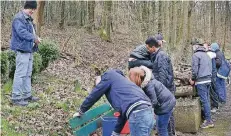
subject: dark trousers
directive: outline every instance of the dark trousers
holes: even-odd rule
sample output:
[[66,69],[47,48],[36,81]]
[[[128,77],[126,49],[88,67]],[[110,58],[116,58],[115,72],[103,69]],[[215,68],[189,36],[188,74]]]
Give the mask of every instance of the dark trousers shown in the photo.
[[210,91],[210,95],[211,105],[211,109],[214,108],[218,108],[219,106],[218,102],[219,104],[219,95],[217,90],[215,81],[212,81]]

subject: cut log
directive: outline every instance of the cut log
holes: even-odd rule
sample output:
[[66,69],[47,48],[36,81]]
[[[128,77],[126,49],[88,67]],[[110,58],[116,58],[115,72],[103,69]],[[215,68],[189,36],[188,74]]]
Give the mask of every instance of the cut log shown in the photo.
[[175,96],[178,97],[194,96],[196,95],[196,90],[191,86],[179,86],[181,87],[176,87],[176,89]]

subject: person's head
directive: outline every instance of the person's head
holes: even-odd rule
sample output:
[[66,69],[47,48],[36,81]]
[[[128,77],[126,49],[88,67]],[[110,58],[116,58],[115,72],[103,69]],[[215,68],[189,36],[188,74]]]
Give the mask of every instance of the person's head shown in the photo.
[[206,48],[206,50],[207,52],[210,48],[210,46],[208,42],[206,42],[202,45]]
[[162,44],[166,42],[164,39],[163,35],[160,33],[159,33],[154,36],[157,41],[158,39],[158,43],[160,44],[160,46],[164,45]]
[[35,1],[26,1],[24,5],[24,10],[23,10],[27,15],[31,16],[37,8],[37,2]]
[[191,44],[193,48],[193,51],[196,51],[200,46],[204,46],[204,42],[205,43],[202,39],[193,38],[195,39],[192,39]]
[[141,86],[142,83],[144,78],[145,73],[144,72],[141,68],[137,67],[133,67],[135,68],[131,68],[129,71],[129,77],[130,81],[134,82],[137,86]]
[[211,46],[211,50],[214,51],[218,50],[219,49],[219,45],[217,43],[213,43],[209,46]]
[[159,47],[160,47],[162,46],[158,43],[158,39],[157,41],[154,37],[150,37],[145,41],[146,47],[150,53],[152,53],[156,51]]

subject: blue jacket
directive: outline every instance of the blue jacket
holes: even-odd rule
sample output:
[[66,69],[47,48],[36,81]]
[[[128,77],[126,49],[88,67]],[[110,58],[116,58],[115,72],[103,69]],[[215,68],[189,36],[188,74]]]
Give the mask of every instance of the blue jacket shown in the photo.
[[[32,23],[34,25],[31,20],[32,18],[27,16],[23,11],[20,11],[20,12],[16,14],[13,20],[12,25],[12,30],[11,37],[10,48],[13,50],[18,51],[16,50],[24,52],[29,53],[36,51],[37,51],[38,47],[37,45],[33,46],[34,42],[36,38],[33,33]],[[34,27],[35,29],[35,26]]]
[[227,76],[228,78],[230,72],[230,68],[229,64],[225,58],[224,54],[218,49],[214,52],[216,52],[216,61],[217,73],[217,77],[225,79],[227,79]]
[[114,131],[117,133],[120,133],[123,127],[127,120],[126,113],[129,107],[133,104],[139,101],[145,101],[151,105],[151,100],[147,97],[142,89],[132,82],[127,79],[120,70],[109,70],[102,75],[100,83],[95,87],[86,99],[85,99],[80,108],[80,112],[85,112],[96,102],[105,94],[107,99],[114,109],[119,112],[121,116],[119,117]]
[[173,69],[171,61],[167,54],[160,48],[158,51],[152,54],[151,55],[151,60],[153,64],[153,67],[152,72],[155,78],[155,79],[159,81],[173,93],[174,93],[176,88],[175,89],[174,78]]
[[206,81],[211,82],[212,72],[212,62],[209,56],[207,55],[206,50],[203,46],[199,46],[195,52],[192,57],[192,80],[197,82],[197,83],[201,82],[205,82]]
[[153,74],[152,74],[151,70],[148,69],[141,66],[141,70],[142,68],[144,70],[146,75],[143,82],[142,82],[141,86],[143,89],[146,95],[150,98],[154,108],[154,111],[156,115],[160,115],[165,114],[169,112],[173,109],[176,104],[176,100],[174,95],[160,82],[155,79],[154,78]]

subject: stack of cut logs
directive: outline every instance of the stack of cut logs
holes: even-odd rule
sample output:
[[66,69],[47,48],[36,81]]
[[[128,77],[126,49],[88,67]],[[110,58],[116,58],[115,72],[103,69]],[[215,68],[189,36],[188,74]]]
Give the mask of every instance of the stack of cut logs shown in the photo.
[[176,86],[176,90],[175,95],[177,97],[182,97],[193,96],[195,95],[195,91],[192,90],[194,90],[192,86],[190,85],[189,80],[191,77],[191,65],[185,64],[179,64],[178,67],[175,68],[174,73],[175,78],[174,81]]

